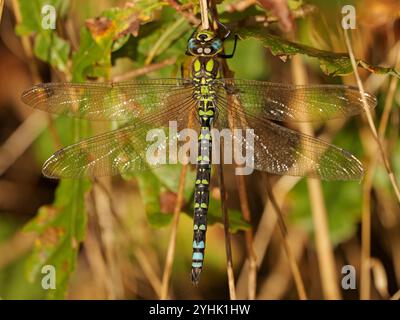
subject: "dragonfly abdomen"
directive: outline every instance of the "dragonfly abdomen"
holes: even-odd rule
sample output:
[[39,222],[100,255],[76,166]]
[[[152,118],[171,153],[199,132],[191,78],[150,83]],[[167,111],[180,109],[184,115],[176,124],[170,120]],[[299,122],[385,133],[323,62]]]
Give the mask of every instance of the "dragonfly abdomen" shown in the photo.
[[193,283],[197,284],[203,265],[206,237],[207,221],[207,217],[209,201],[209,189],[211,173],[212,142],[211,129],[215,115],[216,93],[213,87],[213,80],[219,76],[219,64],[217,60],[209,57],[196,57],[192,63],[191,75],[195,86],[193,97],[197,100],[197,112],[201,127],[198,139],[198,153],[194,200],[194,227],[193,244],[192,267],[191,277]]
[[[209,189],[211,173],[212,143],[211,128],[214,117],[215,110],[214,99],[210,94],[198,96],[198,114],[201,127],[198,139],[198,147],[197,170],[195,185],[194,204],[194,227],[193,244],[192,267],[192,282],[197,284],[203,265],[206,238],[207,218],[209,199]],[[206,86],[199,86],[200,91],[209,92],[208,88],[203,88]]]

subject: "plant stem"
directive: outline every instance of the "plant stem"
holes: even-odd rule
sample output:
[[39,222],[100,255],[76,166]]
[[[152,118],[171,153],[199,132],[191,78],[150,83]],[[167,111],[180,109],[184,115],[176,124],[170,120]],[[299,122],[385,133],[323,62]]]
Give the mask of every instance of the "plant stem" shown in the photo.
[[[326,208],[323,194],[321,181],[314,179],[307,179],[307,184],[309,195],[309,199],[313,220],[316,248],[322,288],[325,299],[333,300],[337,300],[341,298],[340,292],[337,279],[333,246],[332,246],[329,235],[329,228],[327,216],[328,216]],[[303,62],[301,56],[294,56],[291,65],[293,78],[293,82],[297,85],[304,85],[308,83]],[[310,123],[303,122],[299,126],[301,131],[307,135],[314,136],[313,128]]]
[[178,192],[176,204],[174,210],[172,228],[168,247],[165,265],[162,279],[161,292],[160,299],[164,300],[168,298],[169,285],[171,276],[173,263],[176,245],[177,231],[179,222],[179,218],[183,202],[184,189],[185,181],[187,170],[187,165],[183,165],[180,175],[179,182]]
[[302,300],[307,300],[307,296],[304,285],[298,265],[296,260],[290,248],[287,235],[287,228],[284,220],[283,215],[277,202],[274,196],[270,182],[267,176],[266,183],[268,196],[277,215],[277,220],[285,252],[287,256],[293,276],[299,297]]
[[210,28],[208,16],[209,9],[208,6],[208,0],[199,0],[200,4],[201,16],[201,25],[203,30],[208,29]]
[[[248,298],[254,301],[256,293],[257,271],[257,258],[253,246],[253,231],[250,226],[250,229],[245,231],[245,235],[247,254],[248,268],[248,287],[247,285],[248,293]],[[240,203],[243,217],[247,222],[251,223],[251,217],[248,200],[245,178],[242,174],[237,177],[237,182],[239,194]]]
[[[228,282],[230,298],[232,300],[236,300],[236,296],[235,283],[233,269],[232,255],[231,244],[231,239],[229,229],[229,218],[226,206],[226,200],[227,200],[224,182],[224,178],[222,164],[221,162],[218,166],[218,168],[221,196],[221,206],[223,217],[224,227],[225,241],[225,245],[227,261],[227,268]],[[220,151],[222,155],[222,144]]]

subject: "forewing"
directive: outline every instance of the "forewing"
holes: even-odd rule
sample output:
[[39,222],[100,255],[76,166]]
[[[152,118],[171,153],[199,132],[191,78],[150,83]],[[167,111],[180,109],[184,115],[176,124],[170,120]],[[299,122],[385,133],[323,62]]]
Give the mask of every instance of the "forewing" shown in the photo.
[[22,95],[22,100],[27,104],[35,108],[51,113],[64,115],[78,118],[94,120],[108,120],[127,121],[146,118],[149,119],[149,115],[156,114],[169,109],[177,110],[177,107],[187,104],[192,100],[193,86],[189,80],[179,79],[159,79],[155,80],[137,80],[115,83],[45,83],[37,85],[26,91]]
[[[336,118],[346,118],[363,112],[364,109],[361,95],[358,88],[344,85],[317,85],[299,86],[257,81],[230,79],[222,79],[219,83],[219,98],[222,103],[227,103],[227,97],[226,92],[230,95],[235,96],[235,102],[230,104],[232,111],[247,116],[252,116],[262,119],[281,121],[323,121]],[[369,109],[373,109],[376,105],[376,98],[369,93],[365,93],[365,99]]]

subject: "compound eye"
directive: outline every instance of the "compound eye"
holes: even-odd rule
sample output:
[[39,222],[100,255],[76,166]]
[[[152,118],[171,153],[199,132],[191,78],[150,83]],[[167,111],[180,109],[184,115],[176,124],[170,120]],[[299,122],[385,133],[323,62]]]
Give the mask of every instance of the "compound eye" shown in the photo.
[[194,39],[190,39],[188,43],[188,45],[189,49],[193,50],[194,48],[195,50],[196,44]]
[[222,42],[219,39],[215,40],[212,44],[212,46],[215,51],[219,51],[220,50],[222,46]]

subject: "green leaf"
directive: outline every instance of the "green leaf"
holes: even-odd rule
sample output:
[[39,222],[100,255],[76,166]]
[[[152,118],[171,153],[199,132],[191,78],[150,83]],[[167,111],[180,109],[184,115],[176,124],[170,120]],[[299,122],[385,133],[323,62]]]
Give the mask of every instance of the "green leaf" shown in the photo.
[[39,33],[35,39],[34,49],[34,53],[37,57],[43,61],[48,62],[54,67],[55,67],[61,71],[66,71],[68,57],[70,51],[70,47],[69,43],[50,32],[43,32]]
[[[184,18],[180,18],[176,20],[163,22],[160,28],[158,28],[152,32],[149,36],[141,39],[139,46],[139,52],[145,56],[149,59],[149,57],[154,58],[160,55],[172,47],[172,45],[174,42],[183,40],[186,44],[187,39],[184,35],[190,30],[190,26]],[[185,52],[181,49],[180,52],[182,54]],[[147,63],[150,62],[146,60]]]
[[73,81],[78,82],[83,82],[86,76],[88,75],[93,77],[102,75],[108,77],[109,69],[111,66],[111,60],[110,55],[95,42],[90,33],[86,28],[81,28],[80,38],[81,40],[79,50],[73,55],[72,62],[72,67]]
[[68,2],[64,2],[60,0],[38,0],[34,1],[28,0],[19,0],[19,7],[21,15],[21,22],[16,27],[16,31],[18,35],[25,36],[36,34],[34,41],[34,55],[43,61],[50,63],[53,67],[58,69],[61,71],[65,71],[70,50],[70,46],[68,42],[57,36],[55,30],[45,29],[42,26],[43,17],[41,11],[44,5],[52,5],[55,9],[57,19],[65,13]]
[[54,7],[56,12],[56,18],[58,19],[63,16],[64,16],[67,11],[69,5],[69,1],[57,0],[19,0],[18,3],[21,16],[21,22],[16,26],[16,30],[18,35],[29,35],[32,33],[45,31],[42,26],[42,22],[43,18],[42,13],[42,8],[46,5],[50,5]]
[[[30,283],[25,277],[21,277],[21,274],[24,274],[24,268],[27,256],[26,254],[9,263],[3,264],[0,270],[0,299],[9,300],[39,299],[43,299],[45,292],[40,285],[40,281],[36,281],[35,283]],[[0,217],[0,246],[1,246],[10,241],[14,237],[20,237],[18,234],[21,226],[19,219],[15,214],[8,214],[3,211]],[[7,250],[13,250],[13,245]],[[8,246],[10,246],[9,242]]]
[[80,244],[84,238],[87,222],[87,217],[84,208],[84,195],[91,184],[87,181],[81,180],[77,181],[69,180],[63,180],[57,189],[54,204],[41,207],[38,214],[24,227],[24,231],[29,231],[37,233],[38,237],[35,242],[33,251],[27,262],[26,269],[28,279],[33,282],[41,275],[41,270],[44,265],[52,265],[56,271],[56,289],[48,291],[47,298],[52,299],[63,299],[66,294],[67,286],[71,273],[75,270],[76,259]]
[[[327,208],[329,208],[328,213],[329,234],[332,241],[335,245],[347,240],[353,236],[357,230],[357,226],[360,220],[361,214],[360,210],[362,197],[360,184],[356,182],[328,181],[330,182],[323,182],[324,199]],[[311,213],[310,200],[308,195],[308,191],[306,181],[302,180],[291,192],[286,205],[292,207],[292,212],[289,218],[290,223],[298,225],[305,229],[312,235],[314,234],[314,225]]]
[[[303,54],[319,60],[320,66],[323,72],[329,75],[336,76],[340,76],[352,73],[353,71],[350,58],[347,53],[336,53],[318,49],[298,43],[292,42],[269,33],[264,29],[249,29],[243,28],[238,31],[239,36],[243,39],[254,38],[261,42],[263,46],[270,49],[273,55],[279,56],[285,59],[289,56],[297,54]],[[390,74],[400,78],[400,73],[394,68],[386,68],[372,65],[360,59],[356,59],[357,65],[371,72],[379,74]]]

